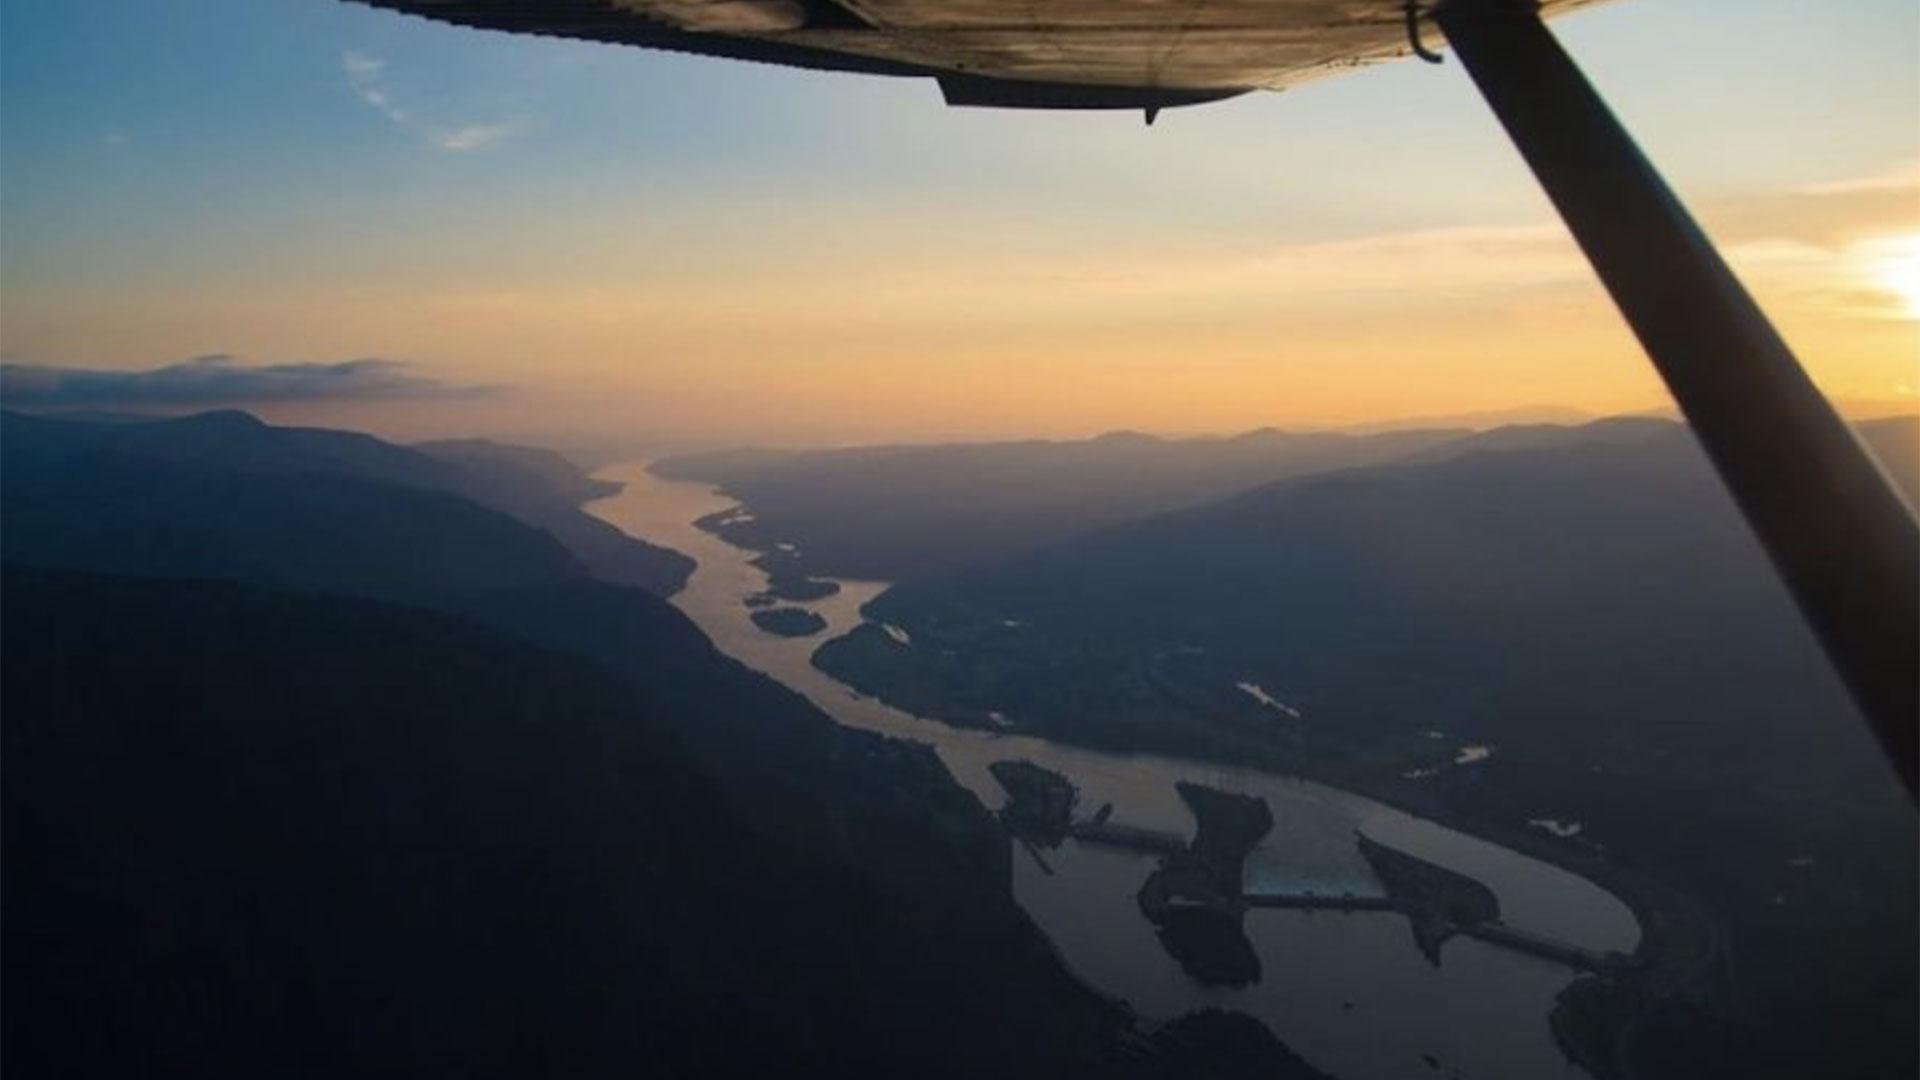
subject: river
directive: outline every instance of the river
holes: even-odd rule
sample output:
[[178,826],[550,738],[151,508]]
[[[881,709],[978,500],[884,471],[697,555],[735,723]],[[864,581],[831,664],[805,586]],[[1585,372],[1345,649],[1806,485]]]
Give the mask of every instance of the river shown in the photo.
[[[599,475],[627,485],[621,493],[588,508],[625,532],[694,557],[699,566],[674,602],[727,654],[800,692],[840,724],[931,744],[956,779],[990,807],[1003,806],[1006,796],[987,769],[995,760],[1027,759],[1066,776],[1079,788],[1085,811],[1111,801],[1114,821],[1191,835],[1194,823],[1174,787],[1182,779],[1267,799],[1277,824],[1246,865],[1247,888],[1374,892],[1380,888],[1354,846],[1356,829],[1393,847],[1469,875],[1494,890],[1507,924],[1596,950],[1633,951],[1640,930],[1626,904],[1578,875],[1348,792],[1292,777],[1156,756],[1109,754],[1024,736],[957,729],[910,715],[855,693],[810,665],[818,644],[861,624],[861,607],[887,587],[885,583],[842,581],[838,595],[803,605],[827,620],[818,636],[787,640],[756,628],[742,599],[767,587],[765,575],[749,563],[755,555],[693,526],[697,518],[738,505],[705,484],[665,480],[634,464],[611,467]],[[1584,1077],[1554,1045],[1547,1020],[1556,996],[1575,975],[1559,965],[1467,938],[1449,940],[1437,968],[1419,954],[1404,915],[1256,910],[1245,924],[1262,964],[1263,979],[1244,989],[1207,988],[1194,983],[1162,948],[1134,897],[1155,864],[1151,857],[1070,841],[1045,855],[1051,873],[1019,851],[1013,860],[1015,896],[1078,978],[1152,1020],[1170,1019],[1198,1007],[1223,1007],[1253,1014],[1313,1065],[1344,1080],[1429,1080],[1435,1076],[1527,1080]]]

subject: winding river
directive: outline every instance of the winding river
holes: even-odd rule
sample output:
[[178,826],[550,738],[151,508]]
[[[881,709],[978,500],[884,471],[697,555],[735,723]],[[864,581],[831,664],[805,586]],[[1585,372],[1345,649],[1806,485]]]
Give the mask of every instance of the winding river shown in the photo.
[[[1305,1059],[1342,1080],[1408,1080],[1447,1077],[1534,1080],[1584,1077],[1554,1045],[1547,1020],[1556,996],[1574,977],[1569,968],[1463,937],[1447,942],[1438,967],[1417,952],[1407,918],[1391,913],[1252,911],[1245,920],[1264,973],[1259,983],[1240,989],[1207,988],[1194,983],[1163,949],[1134,899],[1154,864],[1150,857],[1070,841],[1046,854],[1047,869],[1018,851],[1013,863],[1015,895],[1077,977],[1152,1020],[1171,1019],[1196,1008],[1221,1007],[1253,1014]],[[767,587],[765,575],[749,562],[755,555],[694,527],[695,519],[738,505],[705,484],[664,480],[633,464],[600,473],[627,486],[620,494],[590,505],[589,510],[632,535],[687,553],[699,566],[674,602],[726,653],[801,693],[841,724],[931,744],[955,778],[991,808],[1006,799],[987,769],[995,760],[1026,759],[1071,778],[1088,809],[1111,801],[1114,821],[1191,835],[1194,822],[1173,788],[1181,779],[1266,798],[1277,824],[1246,866],[1248,889],[1379,890],[1353,842],[1356,829],[1393,847],[1469,875],[1495,891],[1507,924],[1597,950],[1633,951],[1640,934],[1633,915],[1617,898],[1575,874],[1351,793],[1283,775],[1147,755],[1115,755],[1018,735],[956,729],[901,712],[850,690],[810,665],[817,645],[862,623],[861,607],[887,587],[885,583],[842,581],[838,595],[805,606],[826,619],[828,629],[813,638],[783,639],[754,627],[742,599]]]

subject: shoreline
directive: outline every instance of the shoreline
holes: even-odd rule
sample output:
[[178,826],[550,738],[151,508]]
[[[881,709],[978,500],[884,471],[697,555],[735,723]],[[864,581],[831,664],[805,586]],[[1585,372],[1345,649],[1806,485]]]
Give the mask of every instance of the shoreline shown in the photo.
[[[1596,987],[1617,993],[1626,983],[1642,981],[1645,973],[1662,975],[1684,957],[1667,928],[1692,922],[1697,906],[1646,875],[1521,825],[1475,815],[1447,806],[1442,794],[1393,777],[1371,776],[1309,760],[1278,761],[1262,754],[1240,759],[1191,747],[1107,746],[1096,740],[1058,738],[1046,732],[1022,731],[1022,735],[1058,745],[1122,757],[1156,757],[1196,767],[1219,766],[1253,770],[1281,778],[1300,778],[1383,805],[1412,817],[1506,849],[1580,877],[1620,901],[1633,917],[1640,934],[1632,955],[1643,964],[1643,971],[1609,981],[1585,974],[1572,980],[1557,998],[1546,1019],[1554,1042],[1569,1063],[1601,1080],[1629,1077],[1620,1048],[1646,1009],[1637,1007],[1614,1025],[1596,1025],[1594,1040],[1577,1038],[1587,1021],[1570,1013],[1594,994],[1576,992]],[[864,604],[857,613],[862,621],[834,638],[823,640],[807,653],[806,664],[848,693],[874,700],[914,718],[956,731],[999,734],[995,728],[923,713],[884,694],[865,690],[815,662],[818,650],[872,621]],[[720,486],[708,485],[711,493],[733,502],[733,507],[692,523],[702,533],[754,559],[769,554],[731,537],[720,519],[751,507]],[[1629,997],[1641,1006],[1654,1004],[1667,994],[1634,989]],[[1074,980],[1099,997],[1126,1006],[1124,1002],[1074,973]],[[1678,986],[1692,982],[1695,970],[1677,979],[1658,980]],[[1064,962],[1057,946],[1049,940],[1049,949]],[[910,741],[925,742],[911,735],[898,735]]]
[[[1026,730],[1019,734],[1050,743],[1123,757],[1155,757],[1196,766],[1223,766],[1306,780],[1383,805],[1416,818],[1528,857],[1579,877],[1619,900],[1633,916],[1640,935],[1632,954],[1638,969],[1617,977],[1579,976],[1561,994],[1547,1019],[1555,1041],[1570,1062],[1601,1080],[1626,1080],[1632,1076],[1627,1045],[1643,1020],[1663,1002],[1700,984],[1719,958],[1724,932],[1698,900],[1646,873],[1522,824],[1476,814],[1449,805],[1443,792],[1394,776],[1356,772],[1305,758],[1236,758],[1190,746],[1101,745],[1099,740],[1060,738],[1049,732]],[[862,688],[814,662],[818,649],[808,659],[816,670],[850,692],[870,697],[906,714],[958,731],[993,732],[980,724],[924,713],[881,692]],[[1629,1007],[1618,1017],[1595,1018],[1582,1015],[1603,1001],[1626,1001]],[[821,642],[822,648],[848,635]]]

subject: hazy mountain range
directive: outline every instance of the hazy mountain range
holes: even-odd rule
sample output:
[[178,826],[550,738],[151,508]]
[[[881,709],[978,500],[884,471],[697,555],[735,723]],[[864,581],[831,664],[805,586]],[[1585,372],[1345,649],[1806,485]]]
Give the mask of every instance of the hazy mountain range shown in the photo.
[[[1646,736],[1618,719],[1660,710],[1695,719],[1739,707],[1749,728],[1739,745],[1753,747],[1766,726],[1847,706],[1745,526],[1684,428],[1661,420],[1616,420],[1575,428],[1504,429],[1408,455],[1398,464],[1330,471],[1272,484],[1211,505],[1132,522],[989,565],[897,586],[871,605],[871,614],[906,629],[921,648],[876,651],[938,684],[948,714],[963,690],[973,723],[995,710],[1038,732],[1085,722],[1113,741],[1177,725],[1181,741],[1195,738],[1184,705],[1141,705],[1111,669],[1148,663],[1218,681],[1224,713],[1260,730],[1273,727],[1262,706],[1233,687],[1249,680],[1338,731],[1442,728],[1523,746],[1537,737],[1565,756],[1594,755],[1602,741],[1624,738],[1649,753]],[[1865,431],[1890,459],[1912,458],[1918,424],[1903,421],[1872,424]],[[1689,741],[1696,719],[1667,723],[1654,741],[1681,763],[1710,748]],[[822,652],[821,665],[886,639],[871,628]],[[1544,705],[1577,723],[1542,726]],[[1801,763],[1791,761],[1780,783],[1807,778]],[[1835,737],[1852,742],[1857,724]]]
[[1468,437],[1465,429],[1401,431],[1365,436],[1266,430],[1225,438],[1170,440],[1121,431],[1085,441],[892,446],[804,452],[736,451],[665,459],[652,466],[662,476],[711,482],[750,506],[752,518],[715,526],[729,540],[756,549],[787,541],[798,548],[797,568],[807,573],[871,580],[905,580],[991,563],[1086,532],[1170,510],[1211,502],[1287,476],[1387,461]]
[[[767,550],[782,542],[798,549],[792,562],[798,572],[867,580],[908,581],[996,563],[1084,534],[1175,510],[1213,503],[1289,477],[1405,460],[1431,460],[1504,446],[1517,447],[1569,437],[1627,437],[1649,417],[1572,426],[1541,422],[1509,424],[1484,431],[1463,424],[1360,433],[1260,430],[1225,438],[1166,439],[1119,431],[1090,440],[864,447],[832,450],[735,450],[666,458],[652,467],[661,476],[710,482],[749,506],[750,514],[711,522],[714,531],[743,546]],[[1919,464],[1897,453],[1889,462],[1910,487]]]

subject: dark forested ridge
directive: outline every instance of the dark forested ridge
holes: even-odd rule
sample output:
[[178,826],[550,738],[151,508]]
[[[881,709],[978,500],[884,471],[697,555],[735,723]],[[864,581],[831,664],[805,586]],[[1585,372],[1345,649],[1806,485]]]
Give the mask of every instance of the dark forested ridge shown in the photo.
[[[1242,680],[1261,686],[1306,717],[1289,735],[1349,744],[1355,735],[1418,735],[1435,728],[1528,752],[1602,761],[1630,757],[1636,770],[1696,775],[1703,760],[1783,788],[1838,787],[1887,775],[1769,566],[1684,428],[1654,420],[1543,434],[1497,433],[1488,451],[1293,479],[1210,506],[1133,523],[997,565],[889,590],[870,610],[912,634],[911,649],[868,627],[822,650],[820,664],[932,714],[985,727],[989,709],[1037,732],[1142,748],[1205,742],[1256,753],[1281,729],[1277,712],[1236,687]],[[1865,429],[1891,457],[1913,441],[1914,422],[1899,420]],[[1803,744],[1822,747],[1816,762],[1801,760]],[[1840,716],[1831,733],[1808,717]]]
[[6,1057],[10,1075],[91,1075],[614,1075],[666,1071],[978,1075],[1000,1059],[1078,1070],[1101,1061],[1120,1018],[1045,975],[1044,956],[960,927],[955,938],[1004,948],[983,954],[949,951],[853,863],[756,826],[666,733],[662,705],[598,665],[529,647],[461,621],[358,602],[221,585],[12,573],[5,582]]
[[714,523],[729,540],[763,550],[783,541],[797,546],[796,569],[803,573],[871,580],[912,580],[975,564],[987,564],[1101,528],[1182,507],[1202,505],[1288,476],[1386,461],[1447,445],[1471,433],[1461,429],[1399,431],[1358,437],[1337,433],[1292,433],[1265,429],[1230,438],[1164,439],[1122,431],[1087,441],[872,447],[812,452],[734,451],[669,459],[653,466],[660,475],[715,483],[750,506],[753,513]]
[[1215,1016],[1149,1033],[1074,982],[1010,898],[1005,838],[925,748],[840,728],[792,693],[717,653],[695,627],[657,596],[599,578],[552,535],[460,495],[328,469],[238,469],[194,444],[272,438],[232,415],[149,427],[139,453],[79,448],[47,420],[5,418],[4,640],[5,1066],[9,1074],[213,1076],[728,1074],[862,1075],[1313,1076],[1255,1023]]
[[[1205,507],[1138,522],[989,567],[896,587],[869,606],[871,615],[908,631],[911,647],[870,626],[824,647],[815,662],[842,680],[920,714],[987,728],[990,717],[1052,739],[1299,769],[1522,840],[1531,820],[1578,822],[1584,830],[1565,849],[1645,871],[1696,898],[1718,927],[1719,966],[1684,999],[1636,1026],[1629,1050],[1636,1072],[1652,1076],[1909,1076],[1915,1071],[1920,883],[1913,812],[1749,532],[1684,428],[1657,420],[1499,432],[1423,460],[1292,479]],[[1862,424],[1861,433],[1910,491],[1916,486],[1915,420]],[[1464,745],[1492,746],[1485,761],[1455,763]]]
[[780,863],[657,729],[635,691],[589,664],[539,652],[454,620],[363,603],[219,585],[9,572],[5,582],[6,1059],[15,1075],[397,1075],[422,1070],[479,1075],[598,1074],[647,1052],[671,1063],[751,1059],[755,1042],[727,1043],[779,1018],[785,984],[763,995],[734,995],[732,985],[760,964],[789,978],[800,956],[753,956],[754,939],[727,926],[755,918],[756,866]]
[[693,562],[680,554],[639,541],[581,509],[584,503],[618,493],[620,484],[594,478],[560,454],[547,450],[473,439],[419,443],[414,450],[457,467],[461,475],[457,490],[483,504],[501,510],[552,533],[595,576],[614,583],[639,587],[665,597],[677,592],[693,569]]
[[[451,587],[483,583],[498,567],[482,567],[464,580],[458,567],[437,568],[425,552],[437,544],[442,558],[471,555],[501,544],[556,546],[568,569],[669,596],[682,585],[693,564],[686,556],[634,540],[581,511],[581,501],[611,492],[563,459],[545,452],[478,442],[432,444],[419,451],[352,432],[270,426],[245,413],[227,411],[160,420],[91,421],[7,413],[0,425],[0,461],[4,459],[8,558],[50,565],[99,565],[100,559],[154,560],[154,569],[193,573],[195,559],[229,566],[244,554],[219,548],[263,544],[273,548],[305,533],[323,550],[328,544],[427,544],[429,548],[387,560],[418,572],[424,589],[443,587],[434,574],[452,575]],[[410,536],[372,506],[419,506],[423,491],[439,495],[441,521],[414,520]],[[371,520],[329,522],[330,515],[365,505]],[[343,568],[376,557],[315,551]],[[297,483],[305,493],[329,492],[308,506],[288,494]],[[479,509],[503,512],[511,521],[493,521]],[[89,551],[68,552],[71,543],[91,544]],[[78,525],[82,511],[95,517],[90,525]],[[527,536],[508,541],[515,524]],[[70,523],[77,532],[46,531]]]

